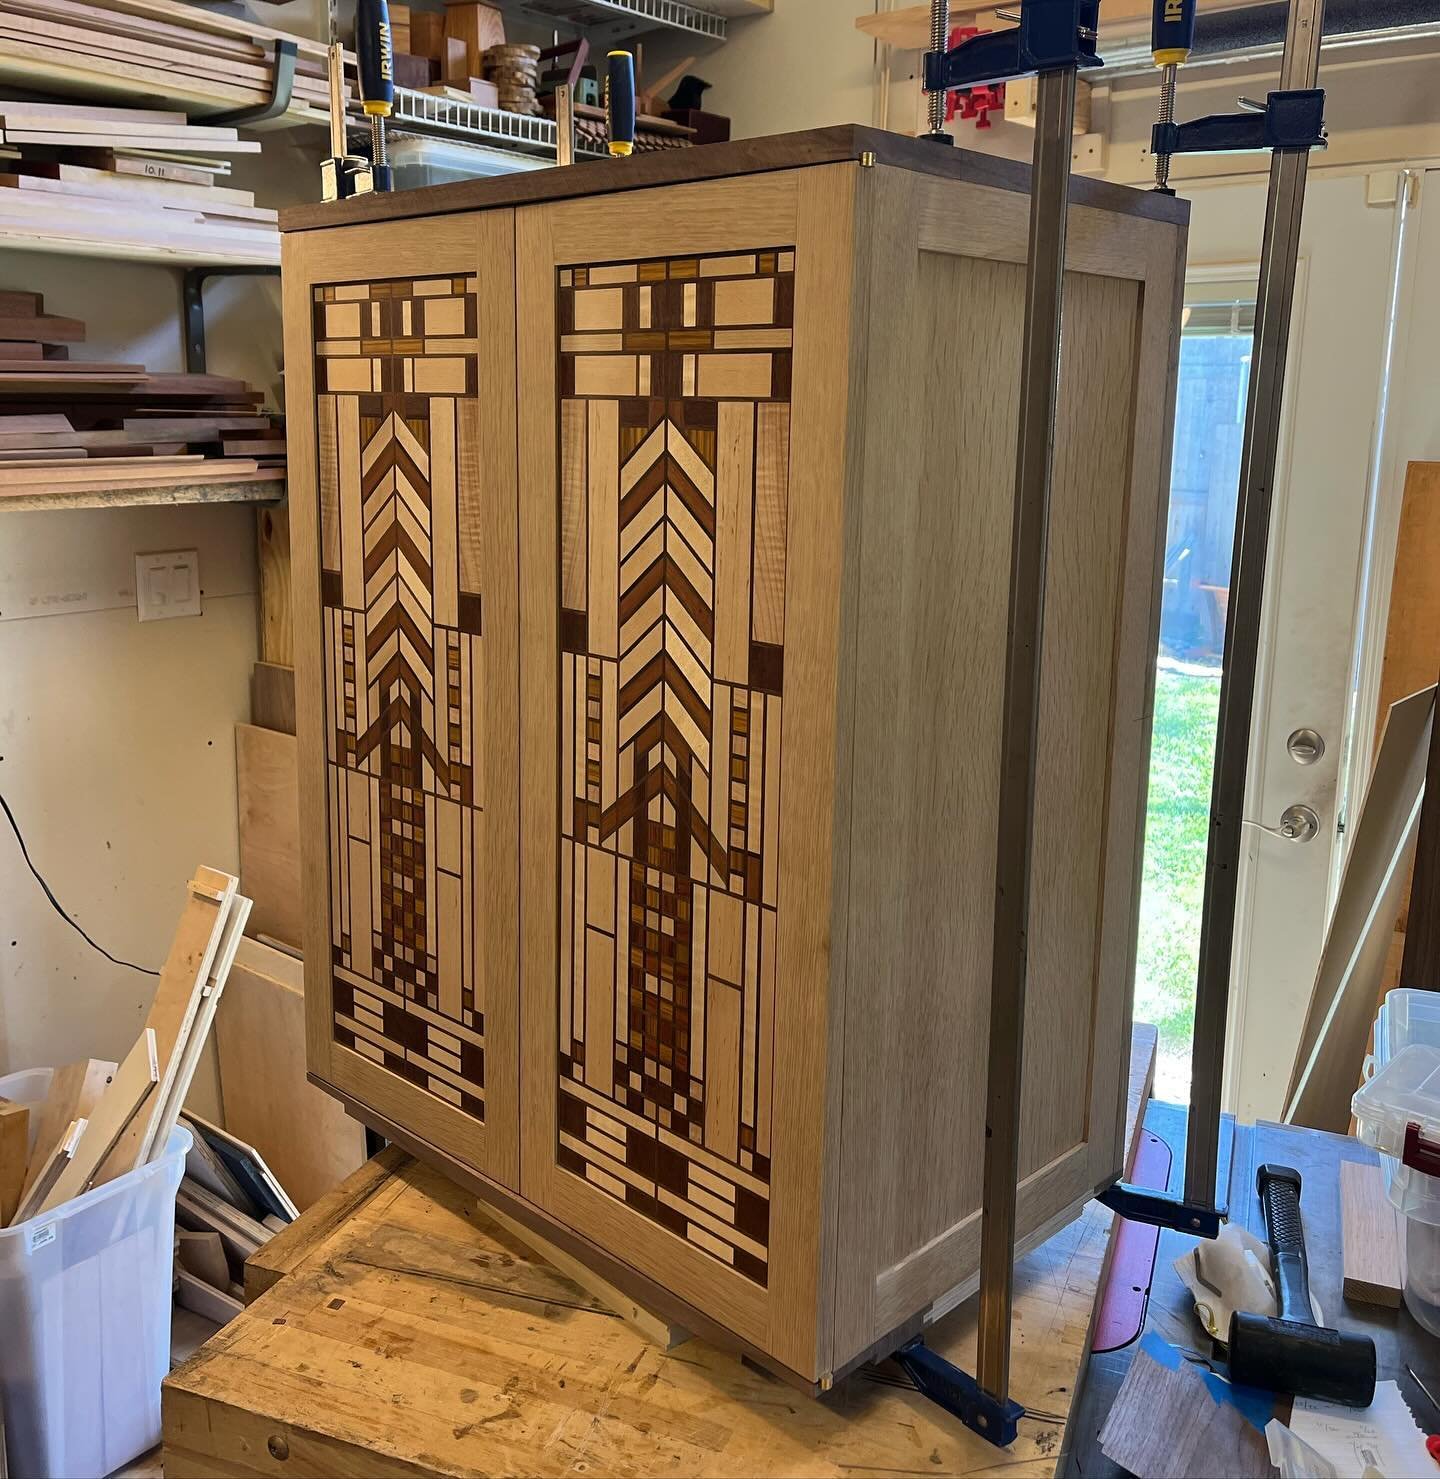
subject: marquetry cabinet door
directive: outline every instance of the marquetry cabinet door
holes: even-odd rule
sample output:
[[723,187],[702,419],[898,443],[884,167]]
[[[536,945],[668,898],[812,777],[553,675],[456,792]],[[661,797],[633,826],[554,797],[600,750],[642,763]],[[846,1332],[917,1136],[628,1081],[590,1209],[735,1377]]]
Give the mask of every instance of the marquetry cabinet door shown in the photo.
[[815,1374],[820,1305],[820,1145],[826,1114],[827,956],[844,380],[848,324],[849,168],[835,167],[526,208],[517,213],[522,701],[522,1194],[808,1380]]
[[286,353],[305,903],[308,1046],[311,1071],[343,1094],[505,1185],[517,1184],[517,656],[513,217],[499,212],[290,235],[285,242]]

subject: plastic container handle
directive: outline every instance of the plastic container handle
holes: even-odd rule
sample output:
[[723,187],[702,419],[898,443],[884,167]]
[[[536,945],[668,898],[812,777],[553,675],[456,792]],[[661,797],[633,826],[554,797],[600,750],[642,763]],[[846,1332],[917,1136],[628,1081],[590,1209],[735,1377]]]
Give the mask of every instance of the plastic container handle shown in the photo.
[[1410,1122],[1406,1125],[1402,1158],[1403,1164],[1426,1175],[1440,1176],[1440,1143],[1426,1138],[1419,1123]]

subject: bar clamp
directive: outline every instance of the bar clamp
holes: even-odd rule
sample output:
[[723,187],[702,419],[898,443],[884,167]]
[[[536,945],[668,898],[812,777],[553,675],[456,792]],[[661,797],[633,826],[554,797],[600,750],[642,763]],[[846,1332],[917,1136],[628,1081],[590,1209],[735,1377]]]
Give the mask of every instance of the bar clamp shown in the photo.
[[1263,106],[1254,105],[1235,113],[1208,115],[1184,123],[1158,122],[1152,127],[1152,152],[1157,156],[1253,152],[1261,151],[1290,152],[1326,148],[1327,140],[1324,124],[1324,89],[1272,90]]
[[1017,24],[1009,29],[976,35],[947,50],[930,50],[923,58],[923,89],[931,94],[988,83],[1015,80],[1041,72],[1070,68],[1089,68],[1103,65],[1096,53],[1099,0],[1022,0]]

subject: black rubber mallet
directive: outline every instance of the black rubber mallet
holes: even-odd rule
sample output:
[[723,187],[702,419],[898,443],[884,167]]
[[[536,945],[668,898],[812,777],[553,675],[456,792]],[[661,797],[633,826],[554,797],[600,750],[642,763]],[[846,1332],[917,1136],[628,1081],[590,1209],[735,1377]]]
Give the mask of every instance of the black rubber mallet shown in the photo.
[[1376,1351],[1373,1339],[1315,1325],[1308,1283],[1308,1268],[1300,1208],[1301,1176],[1294,1168],[1266,1164],[1257,1171],[1257,1190],[1263,1206],[1279,1315],[1271,1317],[1240,1311],[1232,1312],[1229,1330],[1229,1371],[1231,1382],[1363,1408],[1373,1403],[1376,1380]]

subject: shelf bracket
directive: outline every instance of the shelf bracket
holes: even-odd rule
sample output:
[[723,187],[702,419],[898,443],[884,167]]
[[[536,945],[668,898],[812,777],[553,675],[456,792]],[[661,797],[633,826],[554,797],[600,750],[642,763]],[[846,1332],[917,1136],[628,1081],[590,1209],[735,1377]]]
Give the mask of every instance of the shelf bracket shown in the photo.
[[245,265],[200,265],[186,268],[182,272],[181,293],[181,308],[186,372],[194,374],[207,373],[207,359],[203,293],[205,281],[212,276],[280,276],[279,266]]
[[240,127],[254,125],[277,117],[285,113],[291,106],[299,45],[294,39],[280,39],[275,42],[274,66],[270,98],[265,103],[206,116],[205,124]]

